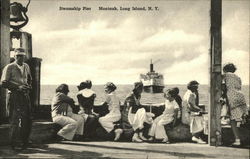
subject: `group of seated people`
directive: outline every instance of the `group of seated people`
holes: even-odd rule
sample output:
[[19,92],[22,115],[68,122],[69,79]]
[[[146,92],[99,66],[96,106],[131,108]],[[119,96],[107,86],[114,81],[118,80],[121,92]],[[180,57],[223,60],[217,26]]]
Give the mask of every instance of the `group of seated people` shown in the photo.
[[114,83],[108,82],[104,87],[106,98],[102,105],[103,106],[108,108],[107,112],[97,114],[99,113],[94,112],[94,100],[96,96],[95,92],[91,89],[92,85],[92,81],[88,80],[80,83],[78,87],[79,92],[77,94],[79,106],[76,106],[74,100],[68,96],[69,89],[67,84],[61,84],[56,89],[56,93],[52,101],[51,108],[51,113],[53,122],[58,124],[62,127],[56,134],[63,140],[78,140],[93,139],[97,137],[100,132],[111,137],[112,140],[117,141],[123,136],[126,136],[129,141],[138,142],[143,142],[147,141],[151,142],[158,141],[165,143],[170,143],[167,133],[166,125],[174,126],[181,122],[190,125],[190,131],[193,135],[192,140],[198,143],[206,143],[201,137],[204,128],[202,115],[200,114],[201,110],[198,103],[198,81],[191,81],[188,85],[188,91],[184,94],[183,102],[179,94],[179,89],[176,87],[164,91],[165,104],[164,102],[164,111],[157,117],[152,113],[146,111],[145,107],[140,103],[141,95],[143,91],[143,84],[140,82],[135,82],[133,90],[129,93],[124,102],[122,107],[120,101],[116,94],[116,90],[117,88]]

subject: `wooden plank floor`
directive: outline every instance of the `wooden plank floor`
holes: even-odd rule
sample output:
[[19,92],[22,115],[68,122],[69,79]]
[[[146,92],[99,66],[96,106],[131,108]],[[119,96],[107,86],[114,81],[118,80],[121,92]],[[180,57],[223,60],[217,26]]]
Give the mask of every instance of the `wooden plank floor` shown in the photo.
[[211,146],[192,143],[181,143],[163,144],[159,143],[155,144],[151,143],[142,143],[120,142],[112,142],[108,141],[104,142],[78,142],[64,141],[62,142],[47,144],[42,144],[34,145],[26,150],[20,151],[15,151],[11,150],[9,146],[0,146],[0,158],[75,158],[107,158],[121,159],[125,158],[132,159],[169,159],[167,158],[176,159],[196,159],[200,158],[205,159],[249,159],[249,148],[221,147],[213,147]]

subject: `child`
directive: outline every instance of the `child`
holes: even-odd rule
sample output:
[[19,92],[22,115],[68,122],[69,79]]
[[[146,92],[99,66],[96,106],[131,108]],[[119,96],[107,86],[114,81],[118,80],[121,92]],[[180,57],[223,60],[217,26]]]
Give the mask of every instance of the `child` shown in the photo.
[[155,119],[149,131],[149,136],[151,136],[150,140],[153,140],[153,136],[156,139],[161,139],[163,143],[169,143],[168,137],[165,131],[164,125],[171,123],[176,121],[178,115],[179,107],[175,100],[174,99],[175,92],[172,90],[168,89],[164,94],[165,99],[166,97],[165,104],[165,108],[164,112],[160,116]]

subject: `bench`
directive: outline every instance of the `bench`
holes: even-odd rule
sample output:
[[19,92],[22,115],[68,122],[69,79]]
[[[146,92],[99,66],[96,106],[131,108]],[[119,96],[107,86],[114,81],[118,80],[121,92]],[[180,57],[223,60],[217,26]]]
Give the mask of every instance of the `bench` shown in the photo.
[[[37,120],[33,121],[32,128],[32,130],[30,138],[33,143],[43,143],[54,142],[56,138],[56,133],[60,128],[60,126],[52,122],[51,121],[50,116],[50,112],[46,113],[47,117],[46,120]],[[181,123],[175,127],[174,128],[167,131],[170,140],[177,142],[187,142],[191,141],[191,136],[189,126]],[[4,124],[0,125],[0,145],[5,145],[10,143],[9,136],[10,125],[8,124]],[[222,141],[225,145],[229,145],[233,143],[234,139],[232,131],[230,127],[222,127]],[[250,120],[248,124],[248,125],[245,126],[239,129],[242,133],[243,143],[245,145],[250,145]],[[164,109],[162,105],[157,107],[152,107],[151,110],[156,116],[160,115]],[[124,135],[125,133],[125,139],[124,137],[123,141],[128,141],[129,138],[131,138],[131,130],[125,130]],[[94,107],[94,111],[97,113],[100,111],[104,110],[106,108],[98,107]],[[150,108],[151,107],[145,106],[146,111],[150,111]],[[40,115],[42,115],[41,113],[40,111]],[[109,137],[112,138],[112,136]]]

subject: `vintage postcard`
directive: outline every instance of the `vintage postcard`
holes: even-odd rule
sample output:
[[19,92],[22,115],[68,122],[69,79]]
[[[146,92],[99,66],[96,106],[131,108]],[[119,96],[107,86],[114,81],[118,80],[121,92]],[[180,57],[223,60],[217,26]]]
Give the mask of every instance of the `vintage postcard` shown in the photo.
[[[182,104],[180,100],[178,119],[180,123],[170,128],[162,126],[174,122],[175,116],[165,120],[161,126],[158,121],[160,116],[168,109],[164,107],[169,99],[167,95],[170,91],[178,89],[178,95],[184,102],[187,97],[187,91],[194,80],[199,89],[196,94],[195,104],[204,106],[202,118],[202,124],[209,123],[207,115],[209,111],[210,104],[211,57],[211,0],[206,0],[10,0],[10,21],[14,26],[17,21],[24,21],[28,19],[27,24],[17,29],[10,28],[11,32],[15,31],[29,33],[28,41],[33,57],[39,59],[37,81],[40,87],[34,98],[39,100],[36,106],[33,126],[30,139],[31,146],[22,151],[14,151],[6,145],[0,146],[0,158],[113,158],[213,158],[249,158],[249,142],[245,145],[245,140],[249,140],[249,135],[243,134],[241,143],[242,147],[228,146],[239,138],[233,134],[229,126],[223,140],[228,140],[223,147],[217,148],[208,144],[208,130],[203,131],[203,137],[196,136],[191,132],[195,126],[200,129],[198,120],[186,128],[183,123]],[[224,74],[223,69],[226,64],[231,63],[235,66],[236,70],[228,73],[237,76],[232,83],[236,81],[245,100],[244,103],[248,109],[244,115],[249,111],[249,36],[250,2],[246,0],[222,0],[221,22],[221,73]],[[81,92],[80,87],[91,80],[93,90],[83,93],[83,97],[95,95],[92,108],[97,115],[96,124],[88,123],[92,114],[82,115],[82,132],[97,127],[94,131],[95,139],[83,138],[77,141],[71,141],[74,137],[60,136],[68,141],[55,141],[56,132],[54,124],[56,120],[51,112],[56,94],[61,83],[67,85],[68,90],[67,94],[76,104],[82,106],[78,96]],[[145,112],[153,114],[147,128],[144,124],[132,129],[132,136],[122,125],[124,111],[108,116],[100,113],[102,103],[110,103],[108,113],[115,111],[115,103],[119,101],[122,107],[117,110],[125,110],[129,95],[139,87],[138,82],[142,82],[142,92],[132,100],[135,105],[139,103],[145,107]],[[19,45],[19,39],[12,38],[11,42],[12,48],[10,56],[16,58],[15,48],[24,46],[24,44]],[[23,7],[19,12],[25,12],[26,16],[17,14],[16,8],[20,3]],[[134,119],[141,121],[147,117],[140,114]],[[143,132],[145,136],[140,136],[141,127],[149,130]],[[116,93],[107,93],[108,88],[114,88]],[[62,124],[62,118],[59,123],[64,129],[67,124]],[[169,111],[174,115],[174,105]],[[127,117],[131,125],[131,119]],[[132,112],[127,112],[127,116]],[[138,131],[138,136],[134,136]],[[119,120],[120,124],[116,125]]]

